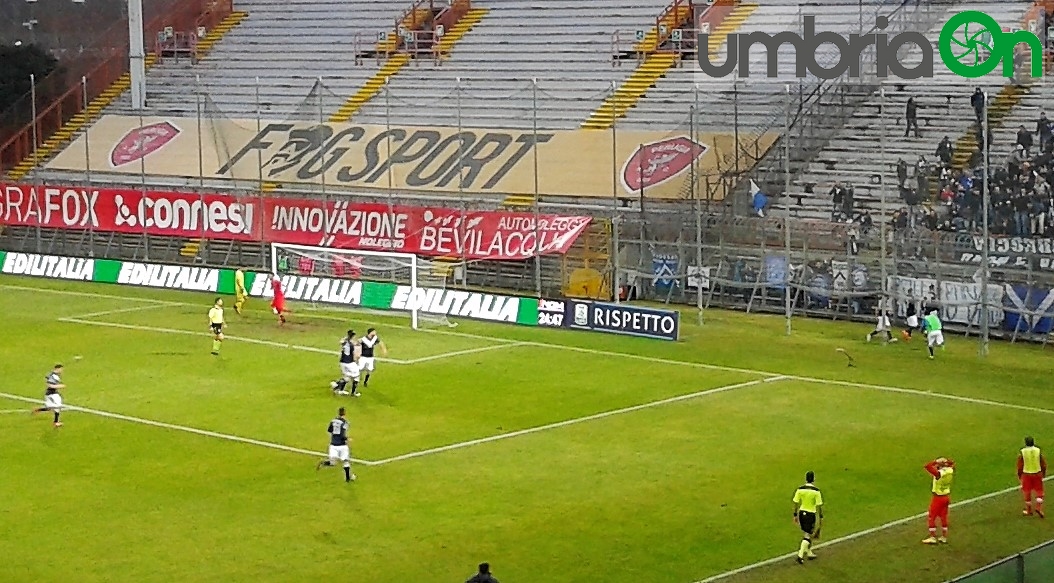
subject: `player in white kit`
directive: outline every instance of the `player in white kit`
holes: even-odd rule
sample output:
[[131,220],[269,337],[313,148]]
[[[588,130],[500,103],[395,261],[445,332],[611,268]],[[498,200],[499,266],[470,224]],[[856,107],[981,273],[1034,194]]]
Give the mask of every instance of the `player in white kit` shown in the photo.
[[361,353],[359,360],[359,369],[365,373],[363,380],[363,387],[367,387],[371,374],[375,369],[375,350],[379,348],[382,356],[387,356],[387,349],[384,343],[377,335],[375,328],[369,328],[366,335],[359,342]]
[[44,406],[33,410],[33,413],[47,412],[48,411],[52,412],[54,418],[53,423],[55,427],[61,427],[60,415],[63,406],[63,402],[60,391],[66,387],[61,381],[61,375],[63,371],[63,364],[56,364],[50,373],[45,377],[46,389],[44,400]]
[[880,311],[878,316],[875,330],[867,334],[866,341],[870,342],[875,335],[885,335],[885,343],[894,342],[897,340],[892,333],[892,326],[888,312]]

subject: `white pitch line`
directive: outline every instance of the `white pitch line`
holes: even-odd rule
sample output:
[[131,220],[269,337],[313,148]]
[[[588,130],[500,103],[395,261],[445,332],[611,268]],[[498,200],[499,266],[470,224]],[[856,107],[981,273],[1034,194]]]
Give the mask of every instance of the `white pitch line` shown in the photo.
[[[477,334],[423,328],[418,331],[428,333],[483,340],[498,343],[551,348],[589,354],[622,358],[657,363],[691,367],[707,370],[717,370],[773,377],[781,376],[781,373],[759,370],[653,357],[636,354],[608,351],[558,344],[528,341],[519,341],[510,339]],[[163,302],[169,305],[196,306],[202,305],[182,302],[164,302],[163,300],[139,299],[126,296],[110,295],[39,288],[40,291],[52,293],[112,299],[125,299],[157,303]],[[38,288],[20,286],[0,285],[1,288],[36,291]],[[310,317],[324,319],[341,319],[320,314],[304,314]],[[392,327],[409,328],[409,326],[391,324]]]
[[158,309],[168,307],[168,304],[148,304],[150,305],[94,312],[67,317],[71,319],[85,319],[114,314],[134,312]]
[[784,380],[778,376],[769,378],[728,385],[631,406],[590,415],[487,437],[442,446],[395,456],[374,461],[374,465],[383,465],[395,462],[502,440],[582,423],[692,399],[730,391],[769,382]]
[[[853,533],[815,545],[816,550],[847,542],[885,530],[906,524],[927,517],[927,513],[923,512],[915,515],[886,523],[882,525]],[[750,564],[697,581],[694,583],[713,583],[760,568],[776,564],[793,559],[797,554],[792,552],[787,554]],[[951,508],[958,508],[1011,493],[1020,491],[1020,486],[1015,486],[951,504]],[[1048,481],[1054,479],[1054,475],[1044,479]]]
[[31,411],[27,409],[8,409],[6,410],[0,410],[0,414],[19,414],[17,413],[27,414]]
[[[85,320],[77,318],[60,318],[59,322],[71,323],[94,326],[108,327],[158,333],[197,336],[208,336],[206,332],[198,332],[186,330],[137,325],[100,321]],[[229,335],[225,334],[225,339],[273,347],[330,355],[334,356],[339,353],[335,350],[331,350],[315,347]],[[414,364],[412,361],[388,358],[378,359],[382,362],[400,365]]]
[[524,346],[527,344],[518,342],[507,344],[498,344],[470,349],[449,352],[412,359],[405,361],[406,364],[416,364],[454,357],[491,351],[512,348],[519,346]]
[[81,292],[70,290],[50,289],[52,288],[0,284],[0,289],[9,289],[19,291],[50,293],[58,295],[66,295],[80,297],[111,299],[123,300],[165,305],[189,305],[183,302],[177,302],[123,295],[115,295],[86,292]]
[[[64,409],[130,422],[156,427],[185,432],[203,436],[259,446],[288,452],[308,455],[318,458],[327,457],[325,453],[317,452],[270,442],[248,438],[206,430],[136,417],[100,410],[71,405],[64,405]],[[7,393],[0,393],[0,397],[32,403],[39,403],[41,399],[35,399]],[[357,463],[368,466],[377,464],[368,460],[352,459]]]
[[791,375],[787,375],[787,379],[820,384],[826,384],[903,394],[907,394],[955,401],[973,404],[1005,408],[1054,415],[1054,410],[990,400],[962,396],[950,394],[898,387],[843,381],[819,379]]

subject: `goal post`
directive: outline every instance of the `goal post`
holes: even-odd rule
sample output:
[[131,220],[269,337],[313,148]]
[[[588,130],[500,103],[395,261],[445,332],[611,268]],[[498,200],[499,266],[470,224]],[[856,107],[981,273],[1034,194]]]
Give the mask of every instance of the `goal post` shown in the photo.
[[[420,287],[446,289],[446,279],[441,270],[433,270],[433,261],[408,253],[344,249],[280,243],[271,243],[271,272],[281,276],[287,275],[398,284],[416,289]],[[426,314],[415,307],[410,312],[412,329],[418,329],[423,325],[457,326],[447,319],[446,315]]]

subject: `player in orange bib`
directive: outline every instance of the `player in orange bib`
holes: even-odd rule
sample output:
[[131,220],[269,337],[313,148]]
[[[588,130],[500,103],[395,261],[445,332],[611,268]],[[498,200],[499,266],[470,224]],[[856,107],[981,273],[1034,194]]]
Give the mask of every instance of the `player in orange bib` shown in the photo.
[[[932,497],[928,512],[928,523],[929,537],[921,541],[925,544],[947,543],[948,525],[948,515],[950,504],[951,487],[954,476],[954,461],[941,457],[929,463],[925,467],[926,471],[932,476],[933,480],[931,489]],[[937,520],[941,522],[941,532],[938,538]]]
[[[1045,516],[1043,511],[1044,481],[1047,469],[1045,459],[1039,447],[1035,446],[1033,437],[1025,437],[1025,447],[1020,451],[1017,462],[1017,472],[1022,488],[1025,504],[1023,515],[1032,515],[1034,508],[1036,514],[1041,518]],[[1033,507],[1033,494],[1035,494],[1035,502]]]

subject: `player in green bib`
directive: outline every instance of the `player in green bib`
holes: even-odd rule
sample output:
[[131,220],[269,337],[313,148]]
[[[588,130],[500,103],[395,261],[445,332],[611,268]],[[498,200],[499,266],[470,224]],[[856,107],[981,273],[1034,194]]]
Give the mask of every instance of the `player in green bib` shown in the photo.
[[934,351],[936,346],[944,347],[944,339],[942,331],[942,323],[935,309],[923,318],[923,329],[926,334],[928,351],[930,359],[934,359]]

